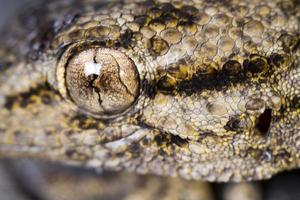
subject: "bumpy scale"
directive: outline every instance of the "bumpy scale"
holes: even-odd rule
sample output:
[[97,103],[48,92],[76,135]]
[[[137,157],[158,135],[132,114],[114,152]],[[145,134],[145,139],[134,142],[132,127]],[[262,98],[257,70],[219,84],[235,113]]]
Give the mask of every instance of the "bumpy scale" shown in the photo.
[[260,1],[247,0],[213,1],[141,1],[107,2],[71,0],[67,3],[59,0],[48,2],[46,7],[40,0],[29,13],[24,13],[19,21],[12,23],[1,36],[0,59],[0,153],[2,157],[28,157],[54,161],[67,164],[71,163],[93,168],[182,177],[187,179],[215,181],[233,181],[267,179],[280,171],[300,167],[300,63],[299,32],[300,7],[298,1]]

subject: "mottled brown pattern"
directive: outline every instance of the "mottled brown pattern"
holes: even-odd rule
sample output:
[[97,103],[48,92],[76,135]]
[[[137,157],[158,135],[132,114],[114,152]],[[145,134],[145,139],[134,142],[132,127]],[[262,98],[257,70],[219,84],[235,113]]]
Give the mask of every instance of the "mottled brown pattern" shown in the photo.
[[[38,2],[29,13],[23,13],[21,20],[8,27],[1,36],[0,59],[0,153],[2,157],[28,157],[54,161],[66,164],[71,163],[91,168],[179,177],[194,180],[221,181],[235,181],[267,179],[279,172],[300,166],[300,115],[299,98],[300,91],[299,4],[295,1],[253,1],[243,0],[221,1],[140,1],[128,0],[117,2],[101,3],[90,0],[80,1],[75,0],[65,1],[49,1],[46,6]],[[71,95],[78,89],[76,76],[72,74],[75,70],[69,72],[69,63],[74,64],[72,58],[82,59],[85,64],[87,57],[77,55],[89,49],[99,49],[100,56],[105,52],[119,52],[133,62],[123,72],[116,75],[117,70],[122,71],[121,57],[109,57],[119,65],[107,80],[119,80],[121,85],[103,85],[108,98],[105,105],[122,107],[111,112],[92,111],[96,103],[83,100],[83,105],[89,104],[89,111],[77,101],[81,94]],[[138,77],[122,75],[130,70],[138,72]],[[95,59],[93,64],[102,63]]]

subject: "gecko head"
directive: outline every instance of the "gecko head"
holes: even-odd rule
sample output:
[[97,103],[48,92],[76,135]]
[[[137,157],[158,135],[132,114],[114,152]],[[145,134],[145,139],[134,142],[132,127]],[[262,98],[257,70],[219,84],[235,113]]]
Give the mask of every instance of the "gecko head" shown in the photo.
[[[234,15],[240,15],[221,3],[222,13],[215,13],[212,5],[208,3],[191,5],[153,2],[149,1],[143,3],[131,1],[127,4],[115,2],[100,6],[94,1],[90,1],[81,10],[80,14],[76,13],[78,4],[59,10],[63,19],[57,19],[56,15],[45,12],[46,27],[38,27],[21,46],[28,46],[29,51],[20,53],[22,59],[14,60],[10,66],[4,69],[0,76],[0,131],[0,155],[32,156],[64,163],[75,162],[88,167],[173,176],[179,176],[189,179],[203,179],[211,181],[236,181],[268,178],[279,171],[299,166],[299,112],[299,53],[296,49],[300,37],[294,34],[292,24],[287,31],[291,33],[273,34],[278,27],[257,21],[248,14],[249,21],[235,23]],[[0,52],[1,58],[6,63],[6,54]],[[38,21],[38,16],[30,23]],[[269,2],[268,7],[275,6]]]

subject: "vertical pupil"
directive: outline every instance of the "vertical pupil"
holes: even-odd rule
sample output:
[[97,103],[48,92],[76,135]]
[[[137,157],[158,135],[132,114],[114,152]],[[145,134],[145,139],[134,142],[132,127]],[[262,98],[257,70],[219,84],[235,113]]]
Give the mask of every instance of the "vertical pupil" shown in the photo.
[[87,75],[88,87],[95,89],[96,92],[100,92],[99,88],[96,86],[95,82],[96,80],[99,76],[95,74],[92,74],[88,76]]

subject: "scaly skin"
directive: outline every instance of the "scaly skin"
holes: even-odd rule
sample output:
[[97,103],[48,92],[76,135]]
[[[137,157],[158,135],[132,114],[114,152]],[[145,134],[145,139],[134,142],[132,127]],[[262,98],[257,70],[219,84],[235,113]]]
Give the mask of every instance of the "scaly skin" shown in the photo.
[[[11,24],[1,36],[0,59],[0,153],[2,157],[22,157],[43,159],[67,164],[71,163],[103,170],[112,170],[180,177],[188,179],[229,182],[234,181],[267,179],[278,172],[300,167],[300,106],[299,102],[300,70],[299,26],[300,8],[298,1],[214,1],[210,2],[193,0],[181,2],[159,0],[144,2],[129,0],[123,2],[101,3],[71,0],[67,1],[52,1],[46,6],[41,3],[34,8],[34,12],[24,13],[20,21]],[[84,101],[88,92],[82,89],[80,84],[85,83],[77,69],[91,61],[102,67],[105,80],[94,79],[88,84],[93,95],[100,89],[99,101]],[[83,52],[92,49],[90,54]]]

